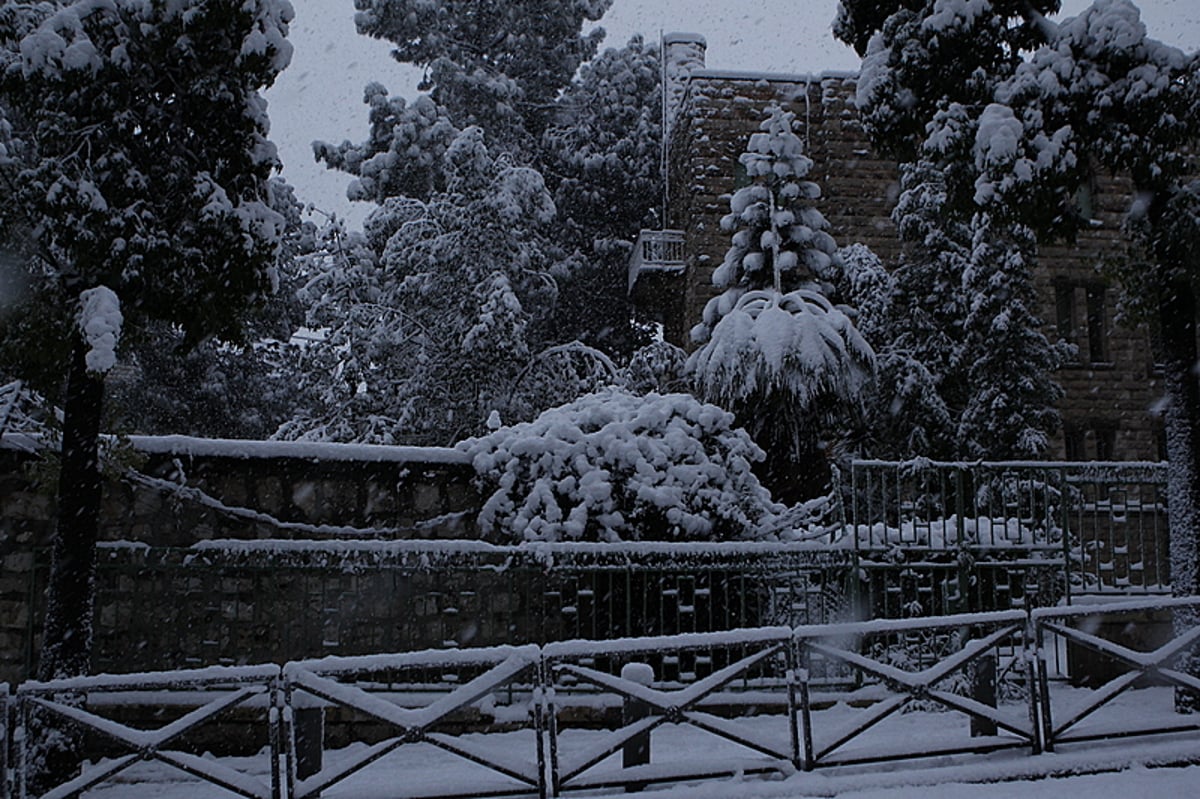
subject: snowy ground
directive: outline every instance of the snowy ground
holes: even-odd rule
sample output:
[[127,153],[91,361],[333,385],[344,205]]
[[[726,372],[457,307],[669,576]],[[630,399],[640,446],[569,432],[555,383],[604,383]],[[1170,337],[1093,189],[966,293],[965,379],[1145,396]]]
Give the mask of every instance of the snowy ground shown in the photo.
[[[948,756],[763,777],[724,778],[699,784],[673,784],[649,789],[659,799],[723,799],[729,797],[843,796],[858,799],[922,795],[922,799],[1020,796],[1024,799],[1086,795],[1091,799],[1152,796],[1158,799],[1200,795],[1200,766],[1179,765],[1200,762],[1200,735],[1194,731],[1169,735],[1065,745],[1055,752],[1033,756],[1023,747],[984,755]],[[405,745],[322,794],[325,799],[367,799],[404,795],[472,794],[487,785],[512,788],[515,783],[427,744]],[[891,717],[838,751],[844,756],[879,755],[897,751],[927,751],[964,742],[966,718],[954,712],[910,712]],[[764,762],[760,756],[691,726],[664,725],[653,734],[653,768],[685,771],[739,760],[749,768]],[[176,799],[229,795],[160,764],[144,764],[122,774],[118,781],[83,794],[94,799]],[[1082,724],[1080,733],[1153,724],[1170,715],[1170,688],[1133,690]],[[532,730],[461,737],[500,762],[531,765],[535,749]],[[813,715],[818,746],[868,710],[839,704]],[[735,721],[752,737],[787,741],[788,731],[784,715],[744,717]],[[568,761],[610,733],[602,730],[565,730],[558,741],[561,759]],[[269,760],[265,754],[247,758],[222,758],[222,763],[267,783]],[[364,743],[325,754],[327,768],[366,748]],[[595,772],[614,772],[621,768],[617,754],[595,767]],[[620,790],[576,792],[572,795],[618,794]],[[1008,708],[1018,717],[1021,705]]]

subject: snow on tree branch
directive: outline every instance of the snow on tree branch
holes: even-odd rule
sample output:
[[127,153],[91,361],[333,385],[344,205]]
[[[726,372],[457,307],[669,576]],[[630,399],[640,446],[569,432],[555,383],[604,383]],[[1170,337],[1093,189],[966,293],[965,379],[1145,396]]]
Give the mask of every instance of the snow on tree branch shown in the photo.
[[116,346],[121,333],[122,318],[119,299],[113,290],[103,286],[83,291],[80,296],[80,310],[78,320],[79,327],[86,340],[88,349],[85,356],[87,368],[90,372],[103,374],[109,371],[116,363]]

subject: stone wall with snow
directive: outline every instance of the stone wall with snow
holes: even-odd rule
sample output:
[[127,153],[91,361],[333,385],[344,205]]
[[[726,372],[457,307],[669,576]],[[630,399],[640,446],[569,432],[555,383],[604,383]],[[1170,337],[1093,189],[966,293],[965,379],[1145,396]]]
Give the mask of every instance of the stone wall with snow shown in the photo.
[[[102,501],[101,537],[108,545],[101,553],[102,602],[97,613],[102,648],[119,659],[139,640],[174,653],[180,666],[193,662],[217,628],[172,623],[173,617],[185,618],[184,604],[203,610],[200,617],[248,621],[309,615],[300,607],[271,607],[271,597],[281,595],[247,580],[253,569],[231,581],[203,568],[190,575],[124,559],[116,569],[111,553],[170,548],[176,551],[210,540],[382,538],[387,539],[459,539],[475,536],[475,518],[480,502],[471,482],[474,472],[464,455],[448,449],[311,444],[299,442],[248,442],[166,437],[133,439],[111,458]],[[36,651],[54,515],[55,473],[25,447],[30,443],[9,435],[0,450],[0,653],[0,682],[25,675]],[[262,625],[244,624],[238,635],[269,640]],[[301,593],[296,604],[313,598]]]

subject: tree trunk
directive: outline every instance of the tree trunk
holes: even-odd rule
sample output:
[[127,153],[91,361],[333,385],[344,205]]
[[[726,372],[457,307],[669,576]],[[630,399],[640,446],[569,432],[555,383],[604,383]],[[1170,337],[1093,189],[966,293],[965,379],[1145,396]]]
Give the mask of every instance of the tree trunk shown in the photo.
[[104,390],[103,377],[87,371],[85,359],[87,345],[78,337],[73,346],[68,373],[58,497],[57,527],[52,547],[47,605],[38,673],[41,680],[86,674],[90,669],[96,562],[96,552],[101,496],[101,482],[98,448]]
[[[1183,280],[1165,288],[1159,304],[1166,396],[1165,428],[1168,462],[1168,507],[1170,538],[1170,567],[1172,591],[1177,596],[1200,596],[1200,381],[1197,377],[1198,359],[1196,333],[1196,298],[1192,287]],[[1180,689],[1176,693],[1176,708],[1182,712],[1200,711],[1200,695]],[[1193,611],[1177,611],[1175,621],[1177,635],[1200,623],[1200,615]],[[1200,676],[1200,654],[1194,651],[1181,665],[1188,674]]]

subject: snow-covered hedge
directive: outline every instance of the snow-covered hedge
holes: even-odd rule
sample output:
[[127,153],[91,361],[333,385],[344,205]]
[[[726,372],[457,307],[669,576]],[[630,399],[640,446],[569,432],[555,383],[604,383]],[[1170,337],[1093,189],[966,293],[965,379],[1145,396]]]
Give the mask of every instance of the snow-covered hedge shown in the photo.
[[610,388],[543,413],[534,421],[504,428],[459,445],[472,459],[485,500],[478,522],[486,537],[505,540],[577,541],[746,539],[760,537],[763,525],[781,511],[751,471],[751,464],[765,456],[744,431],[734,427],[734,415],[684,394],[638,396]]

